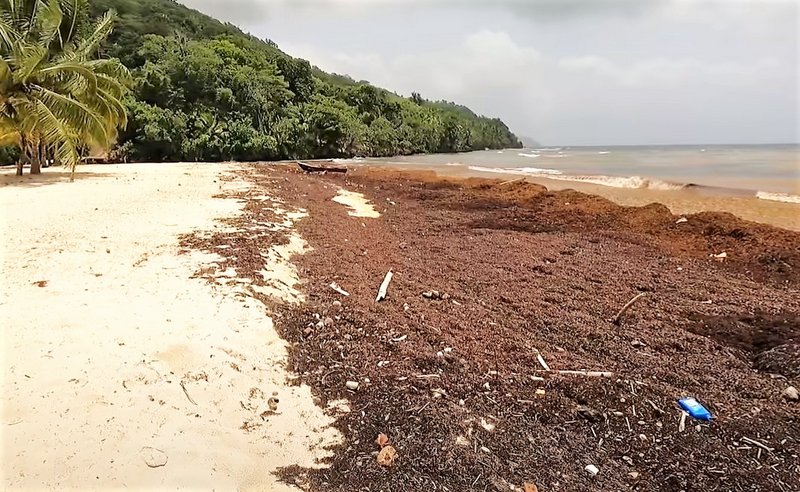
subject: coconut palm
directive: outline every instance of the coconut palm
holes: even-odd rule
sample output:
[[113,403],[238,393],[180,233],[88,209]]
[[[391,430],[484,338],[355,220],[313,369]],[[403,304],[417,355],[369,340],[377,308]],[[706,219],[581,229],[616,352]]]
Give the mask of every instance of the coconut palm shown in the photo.
[[74,172],[81,149],[108,149],[115,141],[118,127],[126,125],[126,111],[121,99],[132,81],[128,70],[116,59],[94,59],[100,45],[110,34],[115,16],[109,11],[92,26],[86,26],[87,0],[0,0],[0,143],[16,143],[20,148],[22,156],[17,167],[17,174],[21,175],[24,162],[31,162],[31,173],[38,173],[42,162],[50,156]]

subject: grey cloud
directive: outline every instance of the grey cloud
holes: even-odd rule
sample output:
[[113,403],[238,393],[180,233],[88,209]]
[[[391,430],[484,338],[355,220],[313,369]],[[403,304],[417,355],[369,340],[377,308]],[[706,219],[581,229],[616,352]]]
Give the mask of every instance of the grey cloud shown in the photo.
[[554,21],[588,17],[618,16],[633,17],[637,16],[668,3],[670,0],[547,0],[519,1],[509,0],[504,2],[515,14],[526,16],[543,21]]
[[366,10],[393,7],[424,8],[437,7],[491,9],[502,7],[508,8],[517,14],[544,20],[549,20],[600,15],[636,15],[672,0],[477,0],[179,0],[184,4],[220,19],[250,23],[254,22],[259,16],[268,15],[271,7],[282,7],[308,10],[322,8],[331,9]]
[[509,0],[462,2],[443,0],[408,2],[369,0],[237,0],[232,3],[207,0],[184,0],[187,4],[237,24],[259,36],[273,39],[289,54],[302,57],[326,70],[343,73],[407,95],[414,90],[429,98],[455,100],[483,114],[502,117],[517,133],[555,144],[610,144],[798,141],[798,49],[797,2],[676,0],[607,1],[545,0],[526,2]]
[[269,16],[272,2],[268,0],[178,0],[183,4],[222,21],[229,22],[244,27],[262,21]]

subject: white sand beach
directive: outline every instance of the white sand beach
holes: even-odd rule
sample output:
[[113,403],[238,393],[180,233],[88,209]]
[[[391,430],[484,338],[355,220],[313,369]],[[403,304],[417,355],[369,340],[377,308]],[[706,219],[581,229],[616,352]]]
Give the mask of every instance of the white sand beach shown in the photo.
[[[235,216],[243,205],[236,200],[211,197],[225,187],[247,185],[238,179],[222,181],[220,175],[238,169],[236,164],[83,165],[71,184],[62,169],[46,169],[42,176],[15,178],[10,170],[0,173],[0,246],[3,268],[0,307],[2,331],[2,472],[4,489],[151,489],[298,490],[278,482],[274,472],[285,465],[318,466],[327,445],[337,442],[339,433],[328,426],[333,420],[315,405],[308,387],[288,385],[285,343],[278,337],[263,304],[236,288],[237,282],[214,285],[191,275],[215,257],[198,253],[179,255],[178,236],[183,233],[223,228],[218,219]],[[278,398],[277,410],[270,409],[269,398]]]

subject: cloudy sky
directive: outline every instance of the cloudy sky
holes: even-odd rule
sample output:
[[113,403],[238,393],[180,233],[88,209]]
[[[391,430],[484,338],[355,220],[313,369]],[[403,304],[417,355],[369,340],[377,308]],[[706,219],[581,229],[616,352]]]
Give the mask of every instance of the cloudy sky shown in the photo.
[[800,1],[754,0],[380,0],[180,0],[187,5],[234,24],[259,37],[273,39],[285,52],[305,59],[327,71],[346,74],[405,95],[417,90],[426,98],[455,100],[482,114],[501,117],[517,133],[551,145],[667,144],[672,143],[767,143],[800,141],[798,82],[798,30]]

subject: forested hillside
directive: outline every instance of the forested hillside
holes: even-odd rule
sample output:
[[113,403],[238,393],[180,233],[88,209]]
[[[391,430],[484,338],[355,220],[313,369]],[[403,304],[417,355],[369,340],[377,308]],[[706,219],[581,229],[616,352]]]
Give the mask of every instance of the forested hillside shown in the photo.
[[170,0],[90,0],[91,15],[95,17],[112,8],[119,16],[109,43],[103,49],[105,55],[119,58],[132,72],[135,84],[126,104],[129,110],[128,127],[121,132],[116,158],[134,160],[246,160],[350,156],[376,156],[436,152],[455,152],[489,148],[516,147],[522,145],[501,120],[477,116],[466,107],[442,101],[428,101],[416,94],[409,99],[345,76],[328,74],[286,54],[269,40],[260,40]]

